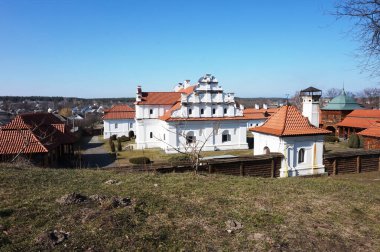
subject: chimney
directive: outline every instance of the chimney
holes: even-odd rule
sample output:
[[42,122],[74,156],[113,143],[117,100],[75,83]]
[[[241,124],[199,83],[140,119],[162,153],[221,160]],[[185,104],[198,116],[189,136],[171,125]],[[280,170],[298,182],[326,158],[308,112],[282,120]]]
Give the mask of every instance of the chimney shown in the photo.
[[268,105],[267,104],[263,104],[263,109],[268,109]]
[[190,80],[185,80],[184,83],[184,88],[188,88],[190,85]]
[[259,104],[255,104],[255,109],[258,109],[256,110],[260,109]]
[[174,91],[177,92],[183,89],[183,84],[181,83],[179,83],[175,86]]
[[141,102],[142,100],[142,89],[140,85],[138,86],[137,87],[136,98],[136,102]]

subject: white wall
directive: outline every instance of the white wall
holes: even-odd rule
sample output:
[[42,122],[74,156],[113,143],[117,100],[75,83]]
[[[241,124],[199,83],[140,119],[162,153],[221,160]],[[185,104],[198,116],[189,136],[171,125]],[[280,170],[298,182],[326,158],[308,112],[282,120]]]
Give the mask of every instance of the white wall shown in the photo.
[[[323,163],[323,135],[306,136],[288,137],[278,137],[254,132],[254,155],[265,154],[263,149],[267,146],[270,150],[270,152],[278,152],[283,154],[285,158],[283,160],[281,166],[280,177],[309,175],[318,174],[323,174],[325,170]],[[304,162],[298,164],[298,153],[302,147],[305,151]]]
[[314,100],[313,101],[312,96],[304,96],[302,97],[303,101],[303,105],[302,114],[303,116],[308,118],[310,123],[313,125],[318,128],[320,120],[319,119],[319,100]]
[[[206,151],[225,150],[244,149],[248,149],[246,130],[246,123],[243,121],[233,120],[235,121],[197,121],[175,122],[170,122],[165,126],[166,132],[166,143],[163,147],[167,153],[177,153],[175,149],[179,149],[183,151],[187,149],[192,149],[186,143],[186,135],[190,132],[192,132],[196,139],[196,145],[201,146],[206,140],[206,142],[202,150]],[[230,136],[230,140],[223,142],[222,139],[222,135],[225,130],[227,130]]]
[[[135,119],[119,119],[117,120],[104,120],[104,139],[108,139],[109,137],[113,135],[117,135],[117,137],[124,136],[122,135],[128,136],[129,132],[129,131],[133,130],[136,135],[135,123]],[[116,125],[117,123],[117,128],[115,127]]]

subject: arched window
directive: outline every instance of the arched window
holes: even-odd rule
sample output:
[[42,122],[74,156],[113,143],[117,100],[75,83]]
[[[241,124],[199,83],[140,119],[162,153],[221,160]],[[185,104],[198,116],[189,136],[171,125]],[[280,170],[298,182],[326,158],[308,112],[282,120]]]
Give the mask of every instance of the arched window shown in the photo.
[[266,145],[263,150],[263,154],[270,154],[270,150]]
[[305,152],[304,148],[301,148],[298,152],[298,163],[303,163],[304,161]]
[[223,131],[222,136],[222,142],[226,142],[231,141],[231,135],[230,135],[228,130],[224,130],[226,131]]
[[194,137],[194,133],[193,131],[189,131],[186,135],[186,144],[188,144],[195,143],[196,139],[195,135]]

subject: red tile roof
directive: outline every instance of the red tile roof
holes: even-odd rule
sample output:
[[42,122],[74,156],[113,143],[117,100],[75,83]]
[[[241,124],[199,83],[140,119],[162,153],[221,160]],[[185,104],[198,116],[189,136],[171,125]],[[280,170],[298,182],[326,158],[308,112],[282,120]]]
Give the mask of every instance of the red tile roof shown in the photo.
[[173,105],[178,101],[179,101],[181,97],[181,93],[190,94],[193,92],[196,86],[194,85],[195,86],[190,86],[185,89],[180,90],[177,92],[142,92],[142,99],[140,102],[136,102],[137,105]]
[[323,129],[317,128],[310,124],[307,118],[302,116],[300,112],[296,107],[287,105],[282,107],[261,126],[252,128],[250,128],[250,131],[262,133],[279,136],[290,136],[307,135],[311,135],[330,134],[331,132]]
[[107,111],[105,111],[105,113],[103,117],[103,119],[107,120],[124,119],[134,119],[135,117],[135,110],[127,105],[115,105]]
[[17,115],[10,123],[2,127],[2,129],[28,129],[43,125],[59,124],[63,124],[63,122],[57,118],[57,117],[50,113],[27,113],[25,114]]
[[119,105],[115,105],[108,110],[107,112],[134,112],[135,110],[136,109],[132,108],[129,106],[125,104],[117,104]]
[[35,153],[48,152],[48,150],[52,149],[62,144],[70,144],[76,142],[76,137],[69,131],[67,126],[56,117],[49,113],[38,113],[34,114],[22,114],[15,117],[11,122],[0,129],[0,154]]
[[373,137],[380,138],[380,122],[378,121],[376,121],[373,125],[368,128],[364,130],[357,134],[359,135]]
[[22,153],[26,154],[35,153],[45,153],[49,151],[36,137],[30,130],[0,130],[0,154],[7,155]]
[[360,109],[352,111],[350,114],[349,113],[343,121],[337,124],[337,126],[349,127],[356,128],[368,128],[376,124],[376,121],[380,120],[380,110],[365,110]]
[[176,103],[181,97],[181,92],[142,92],[142,99],[140,102],[136,102],[137,105],[172,105]]

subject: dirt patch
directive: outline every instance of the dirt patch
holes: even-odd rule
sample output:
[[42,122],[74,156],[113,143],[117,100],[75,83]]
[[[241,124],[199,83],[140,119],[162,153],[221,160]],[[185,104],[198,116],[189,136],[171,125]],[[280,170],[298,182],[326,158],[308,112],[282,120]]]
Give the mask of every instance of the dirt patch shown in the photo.
[[76,192],[65,195],[60,198],[56,200],[59,204],[64,205],[78,204],[83,203],[87,201],[87,197],[78,193],[74,193]]
[[131,203],[131,199],[128,197],[112,197],[102,202],[101,205],[106,209],[110,209],[124,207],[130,206],[132,202]]
[[43,233],[36,238],[36,243],[45,247],[52,248],[59,244],[68,239],[69,235],[70,234],[66,232],[61,230],[61,231],[54,230],[52,231],[48,231]]

